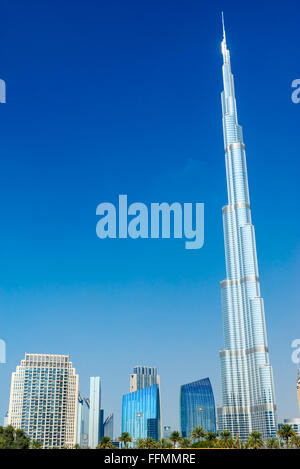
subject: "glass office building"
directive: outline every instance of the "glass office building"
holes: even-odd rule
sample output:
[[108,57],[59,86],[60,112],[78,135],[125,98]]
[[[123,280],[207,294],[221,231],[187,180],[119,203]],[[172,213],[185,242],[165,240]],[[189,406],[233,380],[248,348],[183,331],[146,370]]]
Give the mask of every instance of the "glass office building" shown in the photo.
[[[130,376],[130,392],[134,392],[147,387],[155,385],[158,385],[159,395],[159,402],[161,406],[160,389],[160,377],[157,372],[157,368],[153,367],[145,366],[137,366],[133,368],[133,372]],[[162,422],[160,421],[159,434],[161,438],[162,432]],[[161,407],[160,409],[160,416],[161,414]]]
[[182,437],[190,437],[192,430],[197,426],[201,426],[208,432],[216,432],[216,418],[214,397],[212,387],[209,378],[205,378],[188,384],[182,385],[180,391],[180,406],[181,428]]
[[122,432],[127,432],[131,435],[133,442],[138,440],[138,439],[150,437],[157,441],[161,438],[160,397],[159,386],[157,384],[132,392],[123,396],[122,405]]
[[226,263],[226,278],[221,282],[224,332],[224,348],[220,351],[223,405],[218,410],[219,429],[229,429],[234,436],[238,434],[240,439],[245,440],[250,432],[255,430],[261,432],[264,439],[276,436],[277,422],[272,368],[270,364],[264,310],[264,302],[260,292],[260,283],[256,249],[255,232],[251,217],[245,148],[242,129],[238,122],[233,75],[231,71],[230,53],[227,47],[224,25],[223,26],[222,52],[223,56],[223,78],[224,90],[222,94],[223,127],[228,196],[228,203],[223,209],[224,240]]

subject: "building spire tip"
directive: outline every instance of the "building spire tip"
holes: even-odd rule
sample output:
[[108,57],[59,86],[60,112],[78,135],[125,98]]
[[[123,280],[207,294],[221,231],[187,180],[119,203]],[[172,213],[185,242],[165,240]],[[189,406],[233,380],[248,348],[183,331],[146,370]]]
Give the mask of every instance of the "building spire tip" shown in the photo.
[[226,43],[226,37],[225,28],[224,17],[224,13],[223,11],[221,12],[222,18],[223,34],[223,39]]

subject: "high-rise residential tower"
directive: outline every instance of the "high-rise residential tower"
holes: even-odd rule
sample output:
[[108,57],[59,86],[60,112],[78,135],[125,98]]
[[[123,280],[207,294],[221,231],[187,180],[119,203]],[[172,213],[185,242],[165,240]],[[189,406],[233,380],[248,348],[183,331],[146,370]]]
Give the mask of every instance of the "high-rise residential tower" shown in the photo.
[[276,436],[277,422],[272,369],[269,359],[263,299],[260,293],[260,283],[258,269],[254,228],[251,217],[245,150],[242,129],[238,123],[233,76],[231,72],[230,54],[227,48],[225,32],[223,21],[223,39],[221,47],[223,56],[223,77],[224,89],[222,95],[223,126],[228,196],[228,204],[223,209],[224,238],[226,262],[226,279],[221,282],[225,349],[220,350],[223,406],[218,409],[219,429],[227,429],[242,439],[246,439],[249,433],[254,430],[262,432],[264,438]]
[[156,384],[160,385],[160,377],[157,373],[157,369],[153,367],[141,366],[136,366],[133,371],[130,377],[130,393],[140,389]]
[[64,355],[36,354],[25,353],[25,358],[12,374],[8,419],[8,423],[16,428],[23,429],[31,439],[41,441],[43,448],[59,447],[72,447],[76,442],[76,433],[78,390],[78,377],[68,356]]
[[100,440],[102,435],[103,419],[103,412],[101,408],[101,388],[100,377],[90,377],[90,397],[89,401],[90,405],[89,418],[89,446],[92,450],[96,448]]
[[205,378],[188,384],[182,385],[180,391],[180,410],[181,432],[182,436],[190,438],[192,430],[197,426],[201,426],[207,432],[216,432],[216,417],[214,396],[211,384],[209,378]]

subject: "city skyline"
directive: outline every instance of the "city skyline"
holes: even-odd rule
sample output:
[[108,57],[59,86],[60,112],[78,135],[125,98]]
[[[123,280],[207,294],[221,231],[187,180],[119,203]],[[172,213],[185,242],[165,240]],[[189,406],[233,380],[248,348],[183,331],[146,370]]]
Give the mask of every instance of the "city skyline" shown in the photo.
[[[0,364],[0,411],[3,416],[7,409],[10,375],[26,350],[70,354],[82,379],[82,394],[88,396],[88,377],[100,374],[103,381],[103,407],[114,413],[117,428],[120,422],[120,395],[128,390],[128,372],[137,362],[156,365],[162,377],[163,422],[179,429],[178,401],[180,384],[211,376],[217,406],[221,403],[218,351],[223,343],[218,282],[225,274],[220,210],[226,200],[219,100],[221,85],[219,66],[220,6],[214,3],[201,9],[194,1],[189,12],[176,3],[171,13],[162,6],[152,5],[145,18],[143,7],[132,1],[134,16],[119,3],[124,19],[120,22],[109,5],[104,12],[95,3],[87,13],[76,0],[70,9],[55,2],[45,2],[58,32],[54,39],[46,17],[36,2],[20,13],[35,11],[37,22],[32,19],[25,25],[22,15],[7,7],[7,15],[16,23],[16,35],[5,24],[2,32],[7,48],[0,55],[0,70],[8,85],[7,103],[1,106],[2,183],[1,188],[2,211],[1,334],[7,345],[7,364]],[[267,16],[257,13],[261,6],[255,1],[244,18],[230,4],[225,12],[238,82],[239,116],[246,130],[250,187],[264,297],[266,302],[269,339],[280,420],[298,415],[295,387],[297,369],[291,358],[291,343],[299,329],[297,281],[299,222],[293,218],[297,208],[298,129],[299,109],[290,99],[290,85],[298,70],[295,64],[298,12],[292,17],[275,5]],[[103,199],[110,200],[121,192],[129,193],[132,200],[186,200],[205,202],[205,244],[198,253],[187,253],[176,240],[122,241],[102,244],[95,234],[95,206]],[[259,71],[249,63],[248,57],[254,52]],[[188,316],[191,327],[183,334],[183,319]],[[198,367],[190,360],[196,354],[204,359]],[[259,103],[260,114],[251,110],[252,103]],[[86,85],[80,93],[75,77]],[[12,68],[10,57],[14,57],[18,73]],[[158,36],[149,38],[154,24]],[[27,209],[19,211],[20,199]]]
[[[157,441],[161,438],[168,439],[172,431],[170,425],[162,425],[161,414],[160,378],[156,368],[142,365],[135,367],[130,377],[130,392],[122,396],[122,427],[114,433],[113,414],[109,413],[104,420],[105,411],[101,407],[101,392],[100,377],[90,377],[90,398],[83,398],[79,390],[79,375],[76,374],[69,356],[53,354],[25,353],[25,357],[11,375],[11,389],[8,410],[3,419],[3,426],[12,425],[25,431],[31,439],[40,441],[44,447],[72,447],[75,443],[84,448],[94,449],[104,436],[109,437],[111,441],[118,443],[118,435],[127,431],[132,437],[132,446],[138,439],[150,437]],[[190,383],[181,385],[179,409],[180,419],[180,433],[183,438],[188,438],[194,428],[203,428],[205,432],[219,434],[224,430],[229,430],[232,435],[238,435],[241,441],[245,439],[243,433],[235,432],[235,428],[222,427],[217,416],[215,401],[209,377]],[[300,417],[284,419],[278,423],[278,430],[284,425],[291,426],[300,436]],[[260,431],[265,441],[269,438],[277,438],[277,432],[272,436],[263,433],[263,423]]]

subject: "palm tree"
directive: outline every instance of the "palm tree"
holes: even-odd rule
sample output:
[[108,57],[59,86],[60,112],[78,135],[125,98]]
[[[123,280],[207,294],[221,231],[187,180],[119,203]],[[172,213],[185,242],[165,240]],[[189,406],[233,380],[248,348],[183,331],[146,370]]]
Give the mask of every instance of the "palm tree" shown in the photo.
[[253,431],[249,434],[248,439],[248,447],[252,449],[260,449],[264,446],[264,442],[262,438],[262,434],[258,431]]
[[33,440],[30,444],[30,449],[42,449],[42,444],[41,442],[37,440]]
[[137,440],[135,444],[135,448],[138,449],[145,449],[146,447],[146,440],[145,438],[141,438]]
[[142,438],[138,440],[135,446],[138,449],[158,449],[160,444],[151,437],[146,437],[148,438]]
[[212,446],[214,446],[217,440],[217,434],[214,432],[208,432],[206,436],[206,440],[210,442]]
[[235,446],[235,441],[233,440],[231,432],[228,430],[223,430],[220,434],[220,440],[218,440],[218,447],[225,448],[234,448]]
[[296,449],[297,447],[299,450],[300,446],[300,436],[295,436],[293,439],[293,443]]
[[292,440],[296,435],[296,434],[291,425],[284,424],[277,433],[278,436],[286,441],[286,447],[288,450],[289,446],[289,442],[291,438]]
[[132,438],[128,432],[123,432],[121,436],[119,437],[119,441],[122,443],[124,443],[126,450],[128,447],[128,443],[132,442]]
[[215,441],[217,438],[217,434],[214,432],[208,432],[206,435],[206,439],[209,441]]
[[221,431],[220,435],[223,440],[227,440],[233,437],[232,436],[232,435],[230,431],[228,430],[225,430]]
[[189,448],[191,445],[191,440],[189,438],[185,437],[183,437],[180,442],[181,449],[182,448]]
[[158,444],[157,441],[156,441],[151,437],[147,437],[145,443],[145,448],[148,449],[154,449],[158,448]]
[[175,448],[177,443],[179,443],[181,441],[181,437],[179,432],[177,431],[173,431],[170,436],[169,439],[173,444],[173,448]]
[[278,439],[274,438],[269,438],[266,443],[266,448],[269,449],[278,449],[279,447],[279,443]]
[[114,448],[113,443],[112,445],[110,437],[104,435],[97,446],[97,450],[98,449]]
[[159,450],[160,449],[168,449],[172,448],[172,443],[164,438],[162,438],[158,443]]
[[195,426],[191,433],[191,438],[194,440],[200,441],[201,439],[206,437],[206,431],[200,426]]

